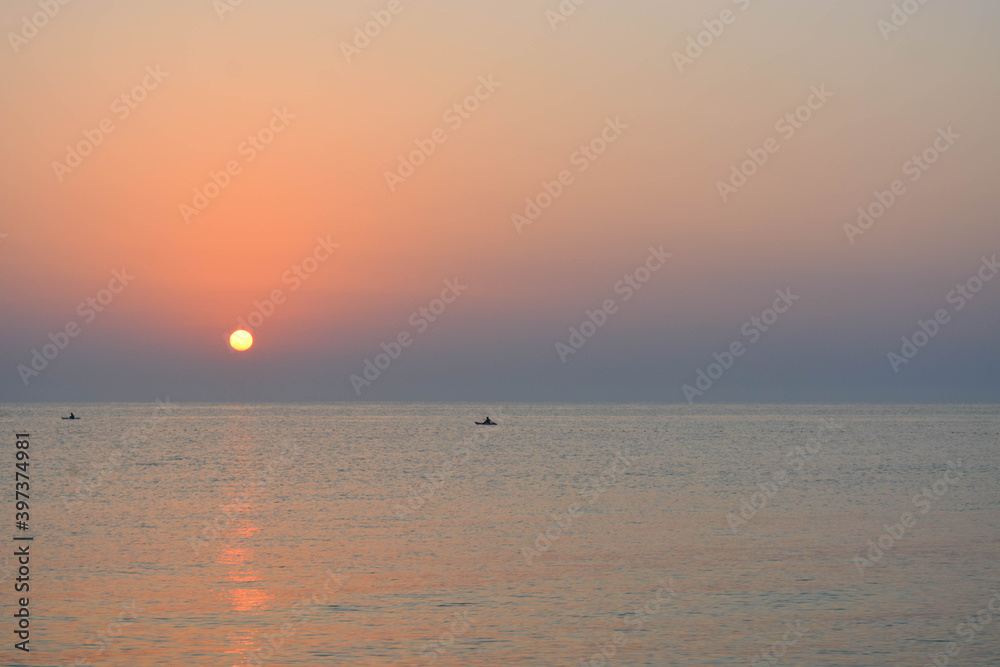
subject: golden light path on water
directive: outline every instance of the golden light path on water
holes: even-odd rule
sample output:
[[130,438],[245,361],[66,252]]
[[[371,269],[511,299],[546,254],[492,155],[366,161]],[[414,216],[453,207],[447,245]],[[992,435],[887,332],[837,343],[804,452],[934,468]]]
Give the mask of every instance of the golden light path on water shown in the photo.
[[[252,485],[247,484],[264,460],[261,444],[253,439],[239,420],[231,420],[230,425],[232,446],[230,450],[235,482],[227,489],[228,503],[220,507],[221,531],[215,563],[227,571],[218,592],[220,599],[231,608],[238,618],[257,615],[273,606],[274,596],[266,588],[253,585],[262,583],[262,578],[256,566],[257,555],[253,548],[254,536],[261,531],[255,522],[259,516],[259,494]],[[234,667],[246,665],[262,643],[259,630],[248,624],[246,630],[234,630],[227,634],[230,644],[225,653],[236,656]]]

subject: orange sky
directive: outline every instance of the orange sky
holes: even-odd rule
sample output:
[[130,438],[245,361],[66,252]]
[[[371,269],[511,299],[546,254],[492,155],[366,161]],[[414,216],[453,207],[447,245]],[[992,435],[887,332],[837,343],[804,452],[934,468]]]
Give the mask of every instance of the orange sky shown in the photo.
[[[885,357],[1000,245],[996,226],[998,6],[974,0],[925,5],[898,30],[882,35],[892,2],[833,1],[589,2],[552,28],[557,1],[405,1],[386,19],[388,2],[279,3],[249,0],[220,16],[212,1],[69,3],[34,31],[26,27],[39,5],[18,0],[0,8],[8,49],[0,59],[0,119],[3,123],[0,240],[2,400],[176,397],[180,400],[342,400],[358,398],[349,378],[410,325],[409,316],[457,278],[469,288],[362,397],[684,401],[681,387],[736,338],[743,322],[769,305],[776,289],[794,287],[804,299],[710,397],[720,400],[994,400],[1000,396],[987,371],[996,368],[997,281],[902,373],[893,373]],[[566,365],[553,348],[660,244],[673,260]],[[843,227],[903,173],[904,164],[950,126],[961,137],[866,234],[850,243]],[[224,344],[237,321],[278,288],[288,298],[255,333],[255,350],[235,357]],[[82,324],[81,334],[26,386],[17,369],[71,320]],[[781,146],[745,185],[723,202],[717,184],[771,137]],[[136,278],[93,322],[84,323],[76,309],[124,267]],[[512,218],[567,169],[573,178],[551,206],[519,234]],[[775,124],[823,85],[833,96],[787,139]],[[282,276],[313,253],[320,237],[340,246],[299,288]],[[732,21],[680,72],[675,58],[726,9]],[[412,175],[388,185],[386,174],[421,145],[435,148]],[[616,118],[621,132],[597,159],[580,161],[580,149],[598,136]],[[196,217],[182,213],[214,174],[225,185]],[[101,142],[71,170],[53,165],[88,136]],[[387,23],[364,48],[346,49],[373,13]]]

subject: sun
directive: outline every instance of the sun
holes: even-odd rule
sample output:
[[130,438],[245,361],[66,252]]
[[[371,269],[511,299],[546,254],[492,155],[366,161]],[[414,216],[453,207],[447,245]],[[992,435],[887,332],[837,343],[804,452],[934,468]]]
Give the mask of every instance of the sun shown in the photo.
[[245,351],[251,348],[254,342],[251,334],[248,331],[240,329],[232,333],[230,337],[230,344],[233,349],[237,351]]

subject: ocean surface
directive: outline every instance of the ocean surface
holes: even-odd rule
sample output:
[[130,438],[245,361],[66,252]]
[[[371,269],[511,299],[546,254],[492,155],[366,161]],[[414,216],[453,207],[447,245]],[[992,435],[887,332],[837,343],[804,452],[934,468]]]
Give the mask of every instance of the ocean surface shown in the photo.
[[[235,666],[240,665],[621,665],[996,665],[1000,663],[1000,408],[996,406],[724,406],[448,404],[333,405],[1,404],[9,534],[1,557],[3,665]],[[30,433],[30,518],[28,531],[14,528],[15,433]],[[16,536],[31,536],[30,593],[14,593]],[[17,597],[29,597],[31,653],[14,650]],[[475,427],[488,413],[500,426]],[[72,409],[82,420],[59,420]]]

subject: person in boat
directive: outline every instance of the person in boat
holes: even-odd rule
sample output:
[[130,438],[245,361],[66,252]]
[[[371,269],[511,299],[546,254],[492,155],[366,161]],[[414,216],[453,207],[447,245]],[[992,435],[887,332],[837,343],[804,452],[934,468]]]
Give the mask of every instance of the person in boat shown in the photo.
[[69,418],[71,419],[75,419],[75,414],[72,412],[71,411]]
[[494,423],[488,415],[482,423],[484,425],[495,425],[495,421]]

